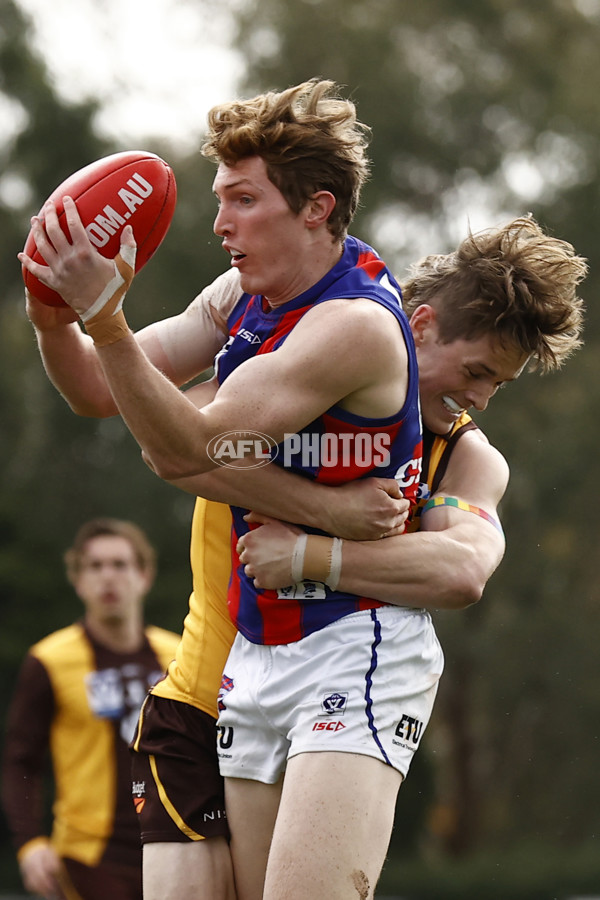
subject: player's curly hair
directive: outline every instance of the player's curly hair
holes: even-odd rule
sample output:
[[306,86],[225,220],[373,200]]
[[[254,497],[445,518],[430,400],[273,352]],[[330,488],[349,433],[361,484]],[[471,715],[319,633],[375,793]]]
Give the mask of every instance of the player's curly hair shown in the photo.
[[583,323],[583,302],[577,295],[577,287],[589,271],[585,259],[577,255],[571,244],[547,235],[530,215],[517,218],[503,227],[469,235],[452,254],[428,256],[411,267],[408,280],[403,285],[404,306],[409,315],[419,306],[426,303],[435,308],[441,342],[448,343],[460,338],[475,339],[492,332],[505,344],[518,347],[530,356],[530,369],[538,369],[545,373],[558,368],[581,344],[580,336]]
[[108,517],[92,519],[81,526],[74,537],[71,547],[67,549],[64,555],[64,560],[68,577],[71,582],[78,575],[87,543],[94,538],[106,536],[113,537],[121,537],[129,541],[134,551],[138,568],[143,572],[153,577],[155,572],[156,564],[156,552],[144,531],[132,522]]
[[312,195],[321,190],[331,191],[337,201],[328,221],[328,229],[336,240],[343,240],[359,203],[361,188],[369,174],[369,161],[366,154],[371,129],[358,121],[354,104],[337,96],[337,85],[329,80],[312,79],[301,84],[278,93],[268,92],[248,100],[237,100],[215,106],[208,114],[209,132],[201,148],[202,154],[216,162],[231,166],[243,159],[258,155],[265,161],[269,179],[279,189],[292,211],[297,215]]

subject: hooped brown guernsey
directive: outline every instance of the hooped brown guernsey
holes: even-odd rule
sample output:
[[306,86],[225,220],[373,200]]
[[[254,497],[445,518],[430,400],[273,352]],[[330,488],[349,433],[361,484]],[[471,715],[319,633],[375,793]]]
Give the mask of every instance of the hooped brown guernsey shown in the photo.
[[134,653],[115,653],[95,641],[82,623],[76,623],[47,636],[31,648],[23,663],[8,718],[3,771],[3,804],[17,851],[23,851],[30,842],[43,836],[43,796],[48,747],[52,756],[55,782],[54,821],[52,843],[59,855],[93,867],[104,861],[122,865],[139,864],[141,850],[138,822],[131,799],[130,757],[128,747],[146,691],[161,677],[176,651],[179,635],[153,626],[146,627],[143,647]]

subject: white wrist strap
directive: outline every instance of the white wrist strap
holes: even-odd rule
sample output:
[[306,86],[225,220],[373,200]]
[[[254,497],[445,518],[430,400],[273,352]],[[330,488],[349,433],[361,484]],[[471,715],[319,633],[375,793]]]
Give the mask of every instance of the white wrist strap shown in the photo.
[[[99,314],[121,286],[126,283],[126,278],[121,274],[116,259],[113,262],[115,274],[99,296],[88,310],[81,314],[81,319],[84,324]],[[128,282],[131,282],[135,268],[136,247],[127,246],[121,247],[120,253],[120,257],[126,265],[131,268],[131,276]],[[115,315],[121,310],[125,295],[124,291],[111,315]]]
[[303,579],[304,558],[305,554],[308,535],[303,533],[298,536],[293,550],[291,562],[291,568],[292,584],[299,584]]
[[342,548],[343,540],[334,536],[331,551],[330,570],[324,583],[332,590],[336,590],[341,577],[342,565]]

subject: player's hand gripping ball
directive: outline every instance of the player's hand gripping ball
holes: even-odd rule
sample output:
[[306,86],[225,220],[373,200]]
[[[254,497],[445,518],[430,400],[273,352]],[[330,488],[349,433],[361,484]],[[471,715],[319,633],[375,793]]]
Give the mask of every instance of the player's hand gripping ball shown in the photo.
[[[172,219],[176,202],[176,184],[173,172],[169,165],[155,154],[145,151],[126,151],[102,158],[71,175],[54,190],[48,199],[54,202],[62,231],[69,236],[63,205],[63,196],[73,197],[84,226],[91,242],[105,258],[113,259],[119,253],[121,233],[127,223],[132,226],[137,247],[135,270],[139,271],[149,260],[166,235]],[[49,306],[67,306],[58,293],[42,283],[22,266],[23,278],[27,289],[36,299]],[[25,254],[40,264],[45,265],[30,231],[24,247]]]

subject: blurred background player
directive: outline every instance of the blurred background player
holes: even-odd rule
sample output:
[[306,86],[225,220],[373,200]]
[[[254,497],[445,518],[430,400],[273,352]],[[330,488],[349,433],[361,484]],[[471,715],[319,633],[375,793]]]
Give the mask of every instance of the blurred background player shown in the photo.
[[[28,890],[48,898],[72,900],[142,900],[141,851],[138,824],[131,797],[129,742],[146,692],[161,676],[174,654],[180,636],[153,626],[143,626],[143,602],[155,578],[155,552],[143,531],[131,522],[102,517],[82,525],[65,557],[67,577],[84,606],[83,619],[49,635],[31,647],[23,663],[9,713],[3,765],[3,805],[13,837],[24,885]],[[49,838],[44,831],[44,786],[48,751],[51,757],[55,787],[52,834]]]

